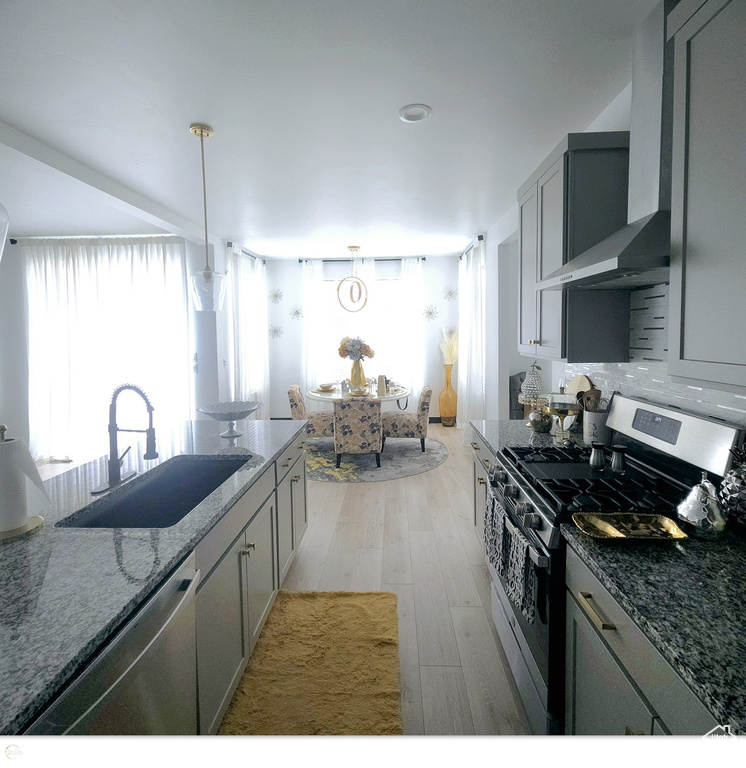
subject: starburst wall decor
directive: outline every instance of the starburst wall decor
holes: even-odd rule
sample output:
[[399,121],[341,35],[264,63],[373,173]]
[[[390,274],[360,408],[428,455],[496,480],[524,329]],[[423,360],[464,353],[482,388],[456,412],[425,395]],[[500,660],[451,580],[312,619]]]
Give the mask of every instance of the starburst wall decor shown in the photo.
[[443,289],[443,298],[448,301],[453,301],[457,299],[458,295],[458,289],[448,286]]
[[269,325],[269,337],[275,339],[280,338],[283,334],[283,330],[281,326],[277,325]]
[[438,315],[438,309],[433,305],[427,305],[424,310],[423,314],[426,320],[431,321],[435,319]]
[[270,299],[273,304],[278,304],[282,301],[283,297],[283,292],[278,289],[272,289],[268,294]]
[[302,318],[303,314],[302,309],[298,306],[294,306],[289,310],[290,317],[294,320],[298,320]]

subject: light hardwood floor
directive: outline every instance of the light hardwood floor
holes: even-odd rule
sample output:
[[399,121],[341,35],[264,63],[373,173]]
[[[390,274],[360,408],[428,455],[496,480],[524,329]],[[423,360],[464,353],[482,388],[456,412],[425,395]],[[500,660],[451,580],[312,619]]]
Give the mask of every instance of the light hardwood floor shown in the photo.
[[351,484],[309,482],[309,527],[282,588],[296,591],[313,590],[391,591],[397,594],[404,734],[529,734],[524,711],[519,703],[491,617],[489,578],[480,543],[472,525],[472,449],[462,446],[463,430],[429,425],[429,436],[440,440],[448,447],[449,457],[443,465],[426,473],[401,480]]

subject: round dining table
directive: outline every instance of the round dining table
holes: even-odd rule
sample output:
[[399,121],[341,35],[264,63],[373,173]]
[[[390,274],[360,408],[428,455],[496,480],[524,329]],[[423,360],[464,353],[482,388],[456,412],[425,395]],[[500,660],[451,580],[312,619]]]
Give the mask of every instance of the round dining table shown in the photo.
[[[382,403],[396,401],[398,406],[402,410],[406,410],[408,399],[410,392],[408,388],[397,386],[391,392],[379,397],[376,393],[368,393],[366,396],[380,399]],[[351,393],[342,393],[338,387],[329,391],[324,391],[316,389],[310,390],[306,393],[307,399],[328,403],[333,403],[333,401],[348,397],[354,397]],[[401,404],[404,400],[404,405]]]

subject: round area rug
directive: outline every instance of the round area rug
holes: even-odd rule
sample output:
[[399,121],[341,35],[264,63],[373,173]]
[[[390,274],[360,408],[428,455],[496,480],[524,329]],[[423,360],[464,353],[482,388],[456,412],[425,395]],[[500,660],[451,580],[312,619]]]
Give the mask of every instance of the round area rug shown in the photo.
[[336,454],[334,450],[333,438],[306,439],[308,478],[315,481],[348,483],[357,482],[372,482],[398,479],[426,472],[444,463],[448,456],[448,450],[443,443],[435,439],[427,438],[425,453],[421,451],[420,439],[414,438],[389,438],[381,455],[381,468],[376,467],[375,454],[343,454],[340,468],[336,469]]

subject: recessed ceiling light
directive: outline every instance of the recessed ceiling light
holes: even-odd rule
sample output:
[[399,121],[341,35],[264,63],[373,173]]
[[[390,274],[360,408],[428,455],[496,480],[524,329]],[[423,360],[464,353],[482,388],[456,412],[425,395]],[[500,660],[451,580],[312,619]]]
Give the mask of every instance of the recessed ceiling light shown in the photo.
[[432,110],[428,105],[422,104],[410,104],[400,109],[399,114],[400,119],[404,122],[411,123],[421,122],[429,118],[432,114]]

